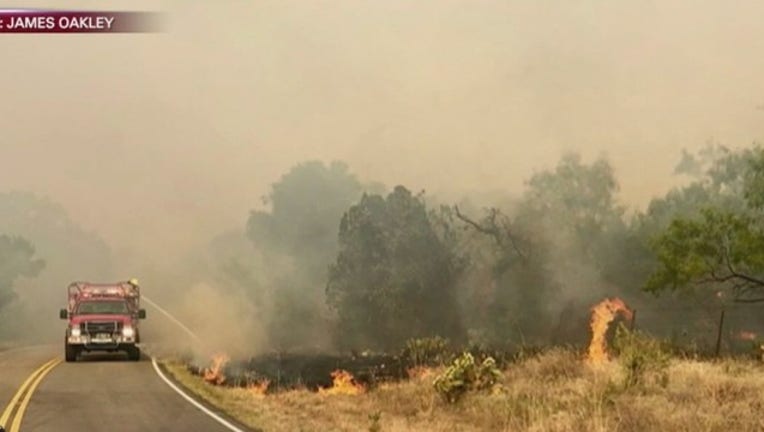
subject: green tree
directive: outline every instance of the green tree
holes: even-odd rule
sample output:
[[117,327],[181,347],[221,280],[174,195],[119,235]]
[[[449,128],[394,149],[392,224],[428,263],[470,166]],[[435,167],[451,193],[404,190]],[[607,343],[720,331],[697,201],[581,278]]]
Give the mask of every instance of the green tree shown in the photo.
[[693,291],[706,287],[711,290],[727,289],[732,300],[738,302],[755,302],[764,301],[764,239],[762,212],[764,185],[764,150],[758,146],[736,152],[727,152],[713,163],[702,181],[709,199],[692,213],[676,216],[650,243],[658,261],[656,268],[644,286],[647,291],[656,293],[681,289]]
[[335,262],[330,267],[326,290],[328,303],[337,313],[339,321],[338,334],[340,343],[345,347],[385,349],[399,348],[408,338],[440,336],[456,340],[463,338],[463,331],[455,298],[455,289],[462,266],[460,260],[434,227],[421,195],[415,196],[403,186],[398,186],[386,197],[366,194],[345,213],[340,224],[339,239],[340,249]]
[[19,277],[33,277],[40,273],[44,266],[44,261],[35,257],[35,250],[31,243],[20,237],[13,237],[5,235],[0,235],[0,310],[12,301],[16,294],[13,289],[14,283]]
[[[644,214],[640,215],[638,223],[648,236],[653,236],[666,229],[673,219],[680,217],[696,217],[700,215],[700,210],[707,207],[725,208],[736,212],[745,210],[747,206],[745,199],[746,182],[751,173],[749,169],[751,163],[756,159],[757,147],[735,151],[719,145],[710,144],[694,154],[683,151],[682,159],[675,169],[677,175],[686,176],[691,180],[689,184],[672,189],[663,197],[653,199]],[[755,181],[752,176],[749,181]]]

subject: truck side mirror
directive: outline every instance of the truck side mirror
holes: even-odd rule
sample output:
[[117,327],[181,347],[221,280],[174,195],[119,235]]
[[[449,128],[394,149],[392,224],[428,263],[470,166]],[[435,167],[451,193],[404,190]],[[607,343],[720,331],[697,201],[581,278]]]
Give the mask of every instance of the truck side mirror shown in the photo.
[[141,319],[145,319],[146,317],[146,313],[145,309],[139,309],[138,314],[138,318]]
[[67,309],[60,309],[59,317],[63,320],[68,319],[68,313]]

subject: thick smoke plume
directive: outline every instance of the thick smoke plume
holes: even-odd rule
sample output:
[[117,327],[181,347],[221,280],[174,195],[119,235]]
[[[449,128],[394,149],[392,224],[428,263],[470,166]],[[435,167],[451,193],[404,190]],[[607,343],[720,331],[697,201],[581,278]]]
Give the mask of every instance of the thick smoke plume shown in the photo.
[[[328,266],[335,260],[340,217],[364,193],[384,193],[400,183],[415,192],[425,189],[428,209],[459,202],[465,214],[480,221],[485,207],[497,207],[535,242],[524,272],[502,268],[519,262],[513,256],[491,248],[491,239],[473,240],[470,249],[474,267],[466,272],[460,286],[480,284],[480,291],[463,293],[463,319],[475,334],[497,330],[482,329],[479,316],[505,319],[497,328],[520,329],[512,337],[530,337],[524,323],[533,321],[533,313],[579,316],[600,292],[636,292],[649,260],[639,260],[642,244],[630,241],[625,228],[597,219],[605,231],[583,234],[566,226],[568,208],[554,208],[537,219],[538,209],[526,206],[527,179],[554,167],[565,152],[581,153],[585,165],[605,152],[620,187],[612,196],[625,208],[620,221],[641,210],[683,179],[671,176],[682,149],[698,150],[709,140],[742,147],[764,136],[761,2],[698,5],[690,1],[640,2],[476,2],[455,0],[360,2],[224,2],[223,4],[190,4],[178,1],[82,1],[67,6],[86,9],[145,9],[167,12],[168,22],[164,34],[66,38],[5,35],[0,46],[9,60],[0,70],[4,82],[12,83],[4,92],[0,109],[0,235],[20,235],[34,245],[47,267],[37,277],[16,280],[14,304],[2,310],[1,336],[59,342],[62,323],[55,320],[66,286],[72,280],[121,280],[137,276],[146,293],[215,345],[253,350],[333,347],[332,312],[323,301]],[[329,161],[345,161],[353,180],[341,195],[311,188],[312,184],[294,186],[303,208],[275,206],[278,190],[273,188],[297,163],[321,160],[327,173],[343,171]],[[151,311],[146,329],[158,336],[173,326]],[[506,287],[544,286],[543,294],[534,299]],[[49,7],[49,2],[11,1],[6,7]],[[479,303],[483,292],[504,295],[500,302]],[[529,316],[508,312],[525,303]],[[290,228],[311,228],[290,238]],[[524,222],[519,207],[533,210]],[[185,336],[164,335],[162,340],[182,340]],[[320,224],[303,223],[315,216]]]

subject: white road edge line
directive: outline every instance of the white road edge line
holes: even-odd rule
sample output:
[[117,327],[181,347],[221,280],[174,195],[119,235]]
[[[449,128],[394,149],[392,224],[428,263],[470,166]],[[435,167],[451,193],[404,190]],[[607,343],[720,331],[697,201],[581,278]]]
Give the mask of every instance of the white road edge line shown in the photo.
[[184,392],[162,373],[157,363],[156,359],[152,357],[152,364],[159,377],[171,388],[177,393],[194,406],[206,414],[231,431],[236,432],[245,432],[245,431],[237,427],[204,406]]

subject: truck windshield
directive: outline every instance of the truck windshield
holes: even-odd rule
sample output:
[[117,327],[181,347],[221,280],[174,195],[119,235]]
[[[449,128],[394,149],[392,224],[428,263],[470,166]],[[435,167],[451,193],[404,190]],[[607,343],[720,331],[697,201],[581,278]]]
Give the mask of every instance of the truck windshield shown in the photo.
[[98,302],[84,302],[80,303],[76,310],[76,314],[84,315],[101,314],[128,314],[129,312],[126,303],[121,301],[100,301]]

